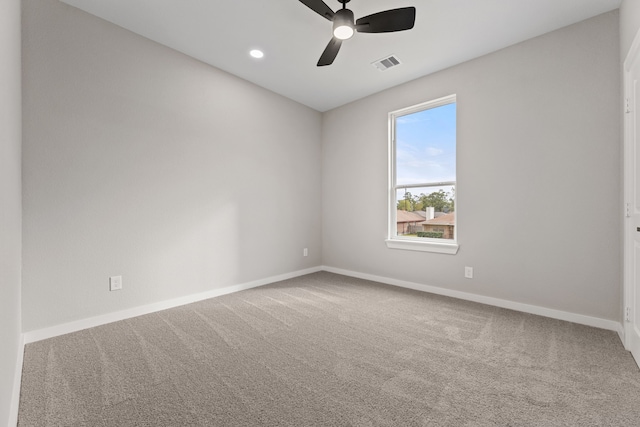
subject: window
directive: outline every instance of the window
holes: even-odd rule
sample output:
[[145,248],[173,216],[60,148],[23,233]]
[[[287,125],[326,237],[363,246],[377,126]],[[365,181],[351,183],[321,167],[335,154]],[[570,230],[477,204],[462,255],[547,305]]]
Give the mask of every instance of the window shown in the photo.
[[389,231],[387,246],[394,249],[404,249],[454,254],[458,251],[456,218],[456,95],[445,97],[389,113]]

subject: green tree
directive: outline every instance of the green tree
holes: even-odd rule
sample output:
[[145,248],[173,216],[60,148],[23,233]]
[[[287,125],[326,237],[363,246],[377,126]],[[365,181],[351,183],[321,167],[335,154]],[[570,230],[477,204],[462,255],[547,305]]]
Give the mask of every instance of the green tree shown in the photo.
[[404,197],[404,199],[398,201],[397,205],[397,209],[411,212],[415,210],[415,205],[416,201],[410,192],[405,192]]
[[418,198],[417,204],[419,204],[422,211],[427,207],[434,207],[436,212],[454,211],[454,201],[455,189],[452,189],[452,193],[450,194],[442,190],[425,195],[423,192]]

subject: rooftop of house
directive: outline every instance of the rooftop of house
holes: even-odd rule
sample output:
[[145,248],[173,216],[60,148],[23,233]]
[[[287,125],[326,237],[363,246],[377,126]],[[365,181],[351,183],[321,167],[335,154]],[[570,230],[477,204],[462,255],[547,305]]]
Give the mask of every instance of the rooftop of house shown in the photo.
[[423,222],[425,217],[415,212],[411,212],[402,210],[397,210],[396,222],[398,223],[421,222]]
[[429,225],[455,225],[455,212],[450,212],[452,213],[445,214],[440,216],[433,219],[428,220],[420,222],[420,224]]

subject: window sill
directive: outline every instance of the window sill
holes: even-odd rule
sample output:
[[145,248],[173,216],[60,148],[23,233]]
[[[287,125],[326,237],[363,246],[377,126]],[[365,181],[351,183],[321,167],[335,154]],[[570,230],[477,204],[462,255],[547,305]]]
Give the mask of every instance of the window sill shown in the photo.
[[393,249],[409,250],[427,252],[447,254],[456,254],[459,248],[458,243],[446,243],[430,241],[421,241],[394,239],[387,239],[386,242],[388,248]]

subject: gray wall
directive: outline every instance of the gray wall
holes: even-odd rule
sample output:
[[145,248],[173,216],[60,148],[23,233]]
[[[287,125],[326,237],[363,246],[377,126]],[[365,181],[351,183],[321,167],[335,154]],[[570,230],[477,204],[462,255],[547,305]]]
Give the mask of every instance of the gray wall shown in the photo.
[[620,9],[620,34],[621,60],[624,61],[627,53],[630,48],[634,38],[640,28],[640,1],[636,0],[623,0]]
[[[54,0],[28,0],[23,3],[24,73],[24,227],[23,330],[27,331],[321,265],[320,133],[322,116],[315,111]],[[123,275],[124,290],[108,292],[108,276]],[[309,257],[302,257],[302,247],[309,247]]]
[[8,0],[0,3],[0,344],[0,425],[6,425],[9,418],[14,378],[20,348],[21,316],[20,288],[21,274],[21,50],[20,27],[20,0]]
[[[621,275],[621,240],[620,175],[621,161],[619,33],[617,10],[396,87],[323,114],[323,263],[328,266],[451,289],[607,319],[620,321]],[[457,206],[460,249],[457,256],[388,249],[385,244],[387,217],[387,112],[454,93],[458,96],[458,167]],[[474,280],[464,279],[464,266],[474,266]]]
[[[381,93],[323,115],[53,0],[24,1],[25,90],[24,95],[24,331],[35,329],[323,264],[610,319],[619,320],[620,276],[619,196],[620,140],[619,117],[618,13],[612,12]],[[461,248],[456,256],[390,250],[383,244],[386,230],[387,112],[452,93],[458,93],[459,121],[458,223]],[[122,273],[125,290],[113,293],[107,291],[107,277]],[[463,266],[475,266],[475,280],[463,280]],[[301,248],[310,247],[310,257],[302,258]],[[324,229],[321,255],[321,218]]]

